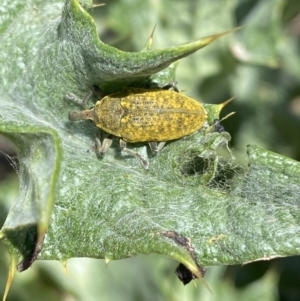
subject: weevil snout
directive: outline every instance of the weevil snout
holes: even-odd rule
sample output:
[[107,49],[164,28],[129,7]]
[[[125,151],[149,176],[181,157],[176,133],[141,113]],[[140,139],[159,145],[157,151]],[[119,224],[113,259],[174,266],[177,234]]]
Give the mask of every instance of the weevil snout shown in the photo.
[[75,121],[89,119],[93,120],[93,110],[85,110],[83,111],[73,111],[69,112],[68,117],[70,121]]

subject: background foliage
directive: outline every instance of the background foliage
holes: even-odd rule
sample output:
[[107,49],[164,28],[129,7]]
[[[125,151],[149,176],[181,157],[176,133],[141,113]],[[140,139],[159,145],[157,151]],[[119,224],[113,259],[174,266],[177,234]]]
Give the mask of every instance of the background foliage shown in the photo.
[[[138,51],[143,48],[154,25],[158,24],[154,38],[154,48],[163,48],[192,40],[243,24],[245,28],[238,33],[238,39],[227,38],[220,40],[188,58],[182,60],[177,71],[177,79],[179,88],[187,91],[188,95],[207,103],[219,103],[236,94],[236,99],[227,110],[238,113],[224,122],[226,129],[233,137],[231,145],[236,156],[243,160],[245,146],[251,142],[298,160],[300,159],[300,141],[299,137],[300,115],[300,47],[299,42],[300,28],[299,1],[210,1],[206,0],[189,2],[177,1],[127,1],[110,1],[103,7],[93,9],[91,12],[97,21],[100,38],[106,43],[127,51]],[[100,296],[105,299],[151,300],[155,299],[188,300],[201,296],[213,300],[221,296],[230,300],[250,300],[254,299],[273,300],[277,298],[288,300],[299,300],[299,293],[292,282],[299,283],[299,261],[297,257],[271,262],[256,263],[242,268],[211,268],[206,279],[214,292],[213,297],[200,286],[197,290],[191,285],[185,287],[172,275],[176,264],[171,260],[155,256],[136,258],[110,263],[106,270],[104,261],[86,260],[71,260],[69,266],[69,278],[64,276],[62,266],[56,263],[39,262],[28,272],[18,276],[12,288],[8,300],[40,299],[40,291],[51,300],[72,298],[80,300],[93,300]],[[4,221],[8,208],[15,196],[12,192],[18,183],[7,175],[1,189],[1,221]],[[1,248],[1,257],[0,292],[4,285],[8,268],[7,255]],[[261,280],[245,287],[250,281],[261,278]]]

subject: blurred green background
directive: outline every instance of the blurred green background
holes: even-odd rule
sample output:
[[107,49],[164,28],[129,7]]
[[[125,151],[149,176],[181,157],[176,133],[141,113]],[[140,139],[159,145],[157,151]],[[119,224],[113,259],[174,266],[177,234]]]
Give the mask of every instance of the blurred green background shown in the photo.
[[[223,110],[224,116],[233,110],[237,113],[222,123],[232,136],[231,147],[235,155],[243,166],[247,165],[245,146],[251,142],[300,161],[300,0],[196,0],[192,1],[172,0],[109,0],[103,6],[91,9],[90,12],[97,23],[99,35],[102,41],[125,51],[140,51],[145,45],[155,24],[156,28],[153,44],[154,48],[164,48],[183,43],[240,26],[244,26],[240,31],[221,38],[212,44],[187,58],[181,60],[177,70],[178,88],[188,95],[202,102],[211,103],[220,103],[233,96],[235,100]],[[106,266],[104,260],[86,259],[72,259],[67,262],[67,276],[62,264],[58,262],[35,262],[32,268],[21,274],[16,275],[7,300],[64,300],[68,301],[75,300],[205,300],[300,300],[300,257],[292,257],[252,263],[244,266],[218,267],[209,267],[205,278],[214,293],[212,294],[198,281],[184,287],[173,273],[178,264],[170,259],[156,255],[152,255],[111,262]],[[13,167],[16,163],[12,146],[4,139],[0,139],[0,228],[4,222],[8,211],[18,192],[18,180]],[[0,242],[0,292],[4,292],[9,264],[9,256]],[[4,153],[9,154],[13,159],[8,158]]]

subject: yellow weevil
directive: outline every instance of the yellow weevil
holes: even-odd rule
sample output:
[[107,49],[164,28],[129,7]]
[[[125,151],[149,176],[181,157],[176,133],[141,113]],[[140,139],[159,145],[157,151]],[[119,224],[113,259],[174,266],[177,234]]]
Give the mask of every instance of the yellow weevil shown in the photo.
[[[120,137],[120,145],[122,150],[138,158],[146,169],[149,167],[148,161],[139,154],[127,148],[126,143],[148,142],[152,151],[159,152],[167,141],[178,139],[191,134],[195,132],[201,128],[207,119],[207,113],[204,107],[199,102],[176,91],[161,89],[153,89],[127,88],[126,90],[108,95],[100,100],[90,110],[74,111],[69,112],[69,121],[75,121],[87,119],[92,120],[97,127],[114,136]],[[105,138],[102,143],[96,137],[96,150],[99,154],[104,155],[112,144],[111,138]],[[78,102],[78,98],[72,94],[67,94],[68,98]]]

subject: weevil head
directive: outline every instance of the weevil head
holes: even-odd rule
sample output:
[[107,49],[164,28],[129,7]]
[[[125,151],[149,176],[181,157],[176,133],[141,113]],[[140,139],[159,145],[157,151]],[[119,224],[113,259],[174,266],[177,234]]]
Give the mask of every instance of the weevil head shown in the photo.
[[88,110],[78,111],[73,111],[69,112],[69,113],[68,117],[70,121],[76,121],[89,119],[93,121],[94,121],[94,110],[92,109]]

